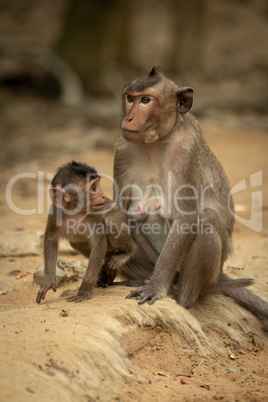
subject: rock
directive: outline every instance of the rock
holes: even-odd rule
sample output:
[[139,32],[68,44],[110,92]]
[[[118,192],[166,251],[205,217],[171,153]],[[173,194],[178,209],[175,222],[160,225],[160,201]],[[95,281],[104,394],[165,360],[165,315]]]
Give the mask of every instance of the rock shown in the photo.
[[21,273],[21,270],[18,270],[16,269],[9,272],[10,277],[11,276],[16,276]]
[[[37,269],[34,273],[33,276],[34,282],[38,284],[40,286],[45,276],[44,267],[44,263],[43,263],[39,265]],[[57,287],[67,280],[67,276],[66,273],[57,267],[56,268],[56,285]]]
[[2,281],[0,281],[0,295],[3,295],[7,293],[8,292],[9,292],[13,291],[13,287],[12,283],[6,283]]
[[[83,260],[78,261],[74,260],[70,261],[66,261],[62,259],[57,260],[56,273],[56,285],[57,287],[68,281],[77,281],[79,277],[83,277],[85,273],[87,266]],[[34,282],[40,286],[45,276],[44,269],[44,263],[42,263],[37,268],[33,275]]]

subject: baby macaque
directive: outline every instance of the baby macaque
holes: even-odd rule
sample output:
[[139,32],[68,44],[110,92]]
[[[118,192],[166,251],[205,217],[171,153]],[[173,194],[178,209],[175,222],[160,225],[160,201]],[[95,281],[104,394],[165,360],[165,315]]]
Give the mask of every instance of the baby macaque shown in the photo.
[[[45,277],[37,294],[36,302],[40,303],[45,297],[48,290],[56,291],[56,267],[59,238],[66,238],[74,249],[89,259],[87,271],[77,294],[66,299],[68,301],[81,302],[92,298],[92,289],[96,285],[102,265],[105,259],[104,269],[113,280],[119,268],[126,263],[139,248],[137,244],[132,237],[127,222],[127,218],[117,205],[107,198],[100,187],[100,177],[94,168],[85,164],[73,161],[59,168],[57,173],[52,181],[50,192],[52,203],[44,236]],[[144,239],[143,250],[148,244],[148,249],[151,254],[149,258],[155,262],[158,256],[148,240]]]

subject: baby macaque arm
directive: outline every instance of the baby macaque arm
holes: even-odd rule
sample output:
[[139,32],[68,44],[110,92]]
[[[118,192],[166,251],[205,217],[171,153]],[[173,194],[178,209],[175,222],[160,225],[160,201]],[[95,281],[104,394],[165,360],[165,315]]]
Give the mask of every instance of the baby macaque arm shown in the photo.
[[39,304],[46,297],[46,293],[51,289],[56,293],[56,267],[58,247],[58,240],[52,237],[50,233],[50,227],[48,223],[44,237],[44,248],[45,270],[45,276],[39,290],[35,301]]

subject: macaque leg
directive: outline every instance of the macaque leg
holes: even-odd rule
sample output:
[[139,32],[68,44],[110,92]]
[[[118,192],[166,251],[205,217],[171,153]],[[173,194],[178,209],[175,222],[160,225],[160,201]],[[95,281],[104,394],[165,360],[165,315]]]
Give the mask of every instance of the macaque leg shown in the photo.
[[122,281],[114,282],[115,277],[116,279],[117,272],[116,270],[114,275],[111,275],[107,273],[109,269],[107,267],[110,260],[110,257],[106,258],[106,260],[102,267],[98,277],[97,285],[95,286],[106,288],[104,287],[111,286],[121,286],[134,287],[138,287],[143,285],[146,284],[148,279],[131,279]]
[[82,254],[84,257],[89,258],[90,255],[90,251],[88,243],[84,242],[69,242],[72,248]]
[[[129,277],[131,273],[135,273],[135,276],[139,279],[129,279],[121,281],[116,281],[111,284],[113,286],[118,286],[137,287],[142,286],[148,283],[153,272],[153,270],[154,266],[149,264],[147,260],[143,260],[144,256],[143,253],[136,252],[135,256],[137,259],[135,262],[131,257],[129,261],[126,261],[126,264],[122,266],[121,270],[121,274],[122,273]],[[141,274],[140,269],[144,269],[143,275],[144,273],[147,277],[142,277]],[[150,270],[145,270],[145,267],[150,268],[152,269]],[[154,250],[155,254],[158,258],[158,253]],[[156,257],[152,254],[153,258],[155,258]]]
[[[217,282],[222,272],[223,263],[227,256],[228,255],[222,255],[222,249],[226,249],[226,247],[222,247],[222,239],[225,237],[220,235],[217,230],[217,225],[215,220],[211,218],[211,233],[198,233],[195,239],[192,243],[183,262],[182,263],[180,269],[176,295],[174,295],[174,288],[171,292],[178,303],[184,307],[187,308],[191,307],[197,300],[199,296],[206,292],[211,285]],[[209,212],[210,217],[214,214]]]
[[101,287],[104,288],[108,286],[112,285],[113,282],[116,276],[117,275],[109,275],[107,274],[108,266],[108,262],[109,262],[111,257],[113,254],[109,252],[106,254],[105,260],[101,268],[96,285],[97,287]]
[[119,269],[129,260],[131,253],[119,253],[117,254],[107,255],[98,277],[97,286],[102,287],[111,286],[111,285],[115,286],[117,285],[135,287],[145,284],[145,280],[128,280],[117,282],[113,282],[117,274]]
[[[120,253],[112,256],[112,257],[108,263],[109,268],[111,266],[115,273],[115,277],[118,270],[125,265],[126,262],[130,259],[131,253]],[[137,287],[142,286],[146,284],[149,280],[149,278],[145,279],[131,279],[122,281],[114,282],[110,285],[114,286],[118,286]]]
[[178,284],[171,287],[171,293],[177,302],[183,307],[188,308],[192,306],[203,292],[205,292],[212,283],[216,282],[221,272],[221,244],[219,235],[215,234],[210,242],[211,247],[207,248],[209,243],[202,237],[205,235],[198,235],[196,239],[193,241],[185,259],[180,269]]

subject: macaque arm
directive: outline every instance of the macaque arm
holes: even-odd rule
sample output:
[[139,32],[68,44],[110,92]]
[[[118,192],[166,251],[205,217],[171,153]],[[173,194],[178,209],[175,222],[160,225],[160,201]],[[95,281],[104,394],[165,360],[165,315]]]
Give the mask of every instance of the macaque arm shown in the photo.
[[94,233],[92,241],[90,245],[92,247],[92,251],[91,251],[87,270],[81,285],[77,294],[66,299],[69,302],[74,302],[78,303],[92,298],[92,290],[96,283],[98,278],[99,273],[101,269],[102,263],[105,257],[107,246],[106,238],[103,229],[103,233],[101,234]]
[[44,247],[45,269],[45,276],[39,290],[35,301],[39,304],[43,299],[44,301],[47,291],[51,289],[56,293],[56,267],[58,247],[58,240],[54,238],[48,233],[49,229],[47,227],[44,239]]
[[131,226],[131,232],[132,236],[135,241],[140,247],[142,249],[146,256],[152,264],[156,265],[158,259],[160,254],[154,247],[152,244],[140,230],[138,226],[138,225],[133,226],[135,227]]
[[176,221],[174,221],[170,233],[159,257],[152,276],[150,278],[147,284],[139,287],[128,295],[126,298],[136,297],[140,304],[147,302],[152,305],[157,300],[167,295],[170,286],[176,271],[182,259],[189,247],[194,237],[193,233],[184,234],[176,233]]

